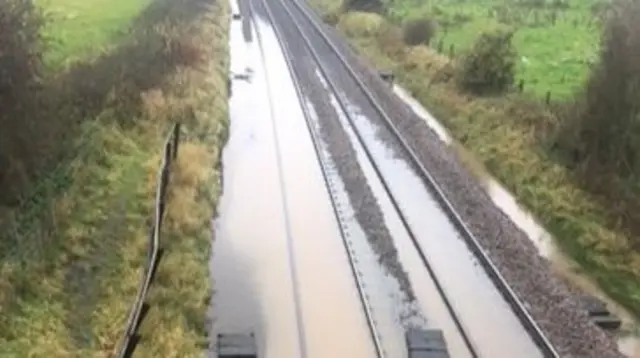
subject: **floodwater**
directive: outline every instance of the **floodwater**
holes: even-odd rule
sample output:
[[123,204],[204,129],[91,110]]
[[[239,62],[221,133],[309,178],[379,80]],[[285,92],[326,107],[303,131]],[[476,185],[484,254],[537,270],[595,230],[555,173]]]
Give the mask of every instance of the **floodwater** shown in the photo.
[[[384,190],[382,183],[377,178],[374,168],[368,160],[363,148],[358,142],[356,135],[348,124],[344,113],[341,109],[338,100],[334,94],[330,94],[330,100],[339,115],[340,122],[353,144],[359,164],[376,199],[384,216],[385,224],[394,240],[395,246],[398,250],[399,260],[407,274],[417,297],[418,307],[428,322],[408,322],[418,327],[422,326],[439,329],[443,331],[449,352],[452,357],[461,358],[471,356],[448,313],[446,307],[442,301],[437,298],[437,289],[424,267],[391,202]],[[318,79],[328,88],[328,84],[324,80],[321,74],[317,72]],[[396,303],[401,306],[402,302]]]
[[[374,357],[371,341],[329,199],[291,79],[273,31],[269,25],[258,18],[253,18],[250,28],[245,22],[245,34],[240,21],[232,22],[230,38],[232,73],[247,73],[248,80],[234,79],[230,108],[230,138],[223,155],[224,175],[224,189],[219,208],[211,267],[215,290],[212,302],[213,334],[255,332],[261,357],[281,358]],[[245,16],[249,3],[242,9]],[[237,9],[237,4],[232,1],[232,9]],[[247,37],[247,29],[253,34]]]
[[[621,318],[623,322],[621,332],[618,336],[618,344],[621,352],[631,358],[640,358],[640,324],[626,311],[600,290],[594,282],[584,275],[580,274],[576,264],[558,249],[551,234],[542,226],[528,210],[519,205],[512,194],[486,171],[477,172],[482,166],[478,165],[473,168],[482,182],[483,186],[493,201],[527,236],[534,244],[542,256],[550,260],[553,268],[557,273],[584,290],[604,301],[611,312]],[[434,131],[444,143],[452,146],[456,144],[444,126],[436,119],[414,98],[404,89],[395,84],[394,92],[420,116]],[[459,145],[456,150],[464,150]]]
[[[398,282],[379,262],[378,257],[368,240],[365,232],[356,218],[356,213],[349,199],[349,194],[343,181],[340,176],[326,144],[323,140],[319,139],[320,151],[325,167],[336,207],[340,211],[342,227],[346,237],[345,241],[353,258],[354,269],[360,280],[360,285],[363,295],[367,297],[367,304],[376,330],[375,334],[384,357],[402,358],[408,356],[404,336],[405,329],[409,325],[416,327],[424,326],[424,322],[417,316],[413,314],[412,306],[402,291]],[[319,117],[311,101],[305,101],[316,133],[321,133]]]
[[[371,153],[408,223],[418,242],[417,248],[423,252],[433,269],[472,343],[479,355],[489,357],[542,357],[541,353],[509,306],[468,247],[436,200],[425,186],[422,181],[405,161],[396,159],[392,150],[378,138],[375,126],[362,114],[362,110],[354,104],[349,104],[348,110],[363,138],[364,143]],[[434,328],[441,328],[451,348],[463,353],[464,347],[460,340],[451,320],[442,306],[436,307],[433,302],[434,289],[419,298],[426,310],[425,314]],[[397,248],[406,257],[417,250],[405,230],[403,235],[394,234]],[[405,262],[405,268],[417,277],[420,270],[426,273],[426,268],[418,258]],[[412,279],[412,284],[415,288],[424,283]],[[370,184],[378,179],[369,174],[367,178]],[[386,210],[385,216],[394,216],[393,210]],[[492,329],[486,329],[487,322],[492,322]],[[407,262],[414,262],[415,266],[408,266]],[[383,192],[379,191],[378,198],[384,196]],[[348,101],[349,94],[343,94]],[[466,356],[459,352],[457,356]]]

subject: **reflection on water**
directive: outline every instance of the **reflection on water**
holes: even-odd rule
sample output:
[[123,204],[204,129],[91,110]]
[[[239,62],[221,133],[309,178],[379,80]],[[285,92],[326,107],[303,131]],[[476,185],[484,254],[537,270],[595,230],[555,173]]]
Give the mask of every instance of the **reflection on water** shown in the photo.
[[[537,222],[534,216],[526,209],[519,205],[515,197],[486,171],[480,163],[471,163],[471,168],[493,201],[527,236],[534,244],[539,251],[540,255],[549,259],[554,270],[560,275],[584,290],[606,302],[609,309],[623,320],[623,332],[618,339],[619,346],[622,353],[632,358],[640,358],[640,325],[631,315],[603,293],[590,279],[580,273],[576,265],[557,248],[551,234]],[[394,86],[394,92],[407,104],[411,107],[414,112],[426,122],[443,141],[451,146],[464,157],[464,161],[470,161],[472,156],[463,149],[460,145],[453,141],[451,136],[443,125],[438,122],[422,105],[405,90],[398,86]]]

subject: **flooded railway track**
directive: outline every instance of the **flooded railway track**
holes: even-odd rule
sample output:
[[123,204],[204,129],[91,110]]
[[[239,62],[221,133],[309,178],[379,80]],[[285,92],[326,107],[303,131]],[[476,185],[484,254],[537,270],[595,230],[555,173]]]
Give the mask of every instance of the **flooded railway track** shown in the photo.
[[[383,347],[377,325],[373,314],[371,305],[369,301],[370,297],[365,290],[365,284],[363,281],[363,275],[358,266],[352,244],[348,237],[349,235],[348,230],[341,207],[341,199],[339,194],[336,189],[337,184],[335,177],[337,174],[327,151],[326,151],[313,122],[312,116],[307,105],[302,103],[302,108],[307,125],[307,128],[313,144],[322,173],[325,184],[328,190],[334,214],[337,220],[341,238],[347,255],[351,271],[366,320],[376,357],[381,358],[386,357],[385,349]],[[284,57],[291,75],[299,99],[304,98],[298,82],[292,71],[291,59],[287,54],[286,43],[282,43],[282,37],[277,27],[274,26],[274,30],[282,48],[284,53]],[[273,15],[266,5],[263,9],[273,23]],[[251,14],[256,14],[253,1],[248,1]]]
[[262,17],[252,15],[252,2],[242,2],[233,14],[243,13],[232,24],[230,45],[233,94],[230,99],[230,139],[223,153],[224,173],[224,188],[215,225],[216,238],[211,263],[211,269],[216,288],[212,302],[211,355],[215,356],[219,335],[254,334],[260,357],[307,357],[312,358],[339,357],[368,358],[376,355],[366,328],[366,318],[361,308],[357,290],[348,274],[350,260],[338,238],[340,232],[310,137],[298,102],[292,100],[296,95],[273,29]]
[[[363,167],[369,167],[369,181],[376,181],[379,187],[377,199],[387,205],[386,213],[392,212],[401,227],[394,232],[403,231],[404,240],[399,251],[407,250],[407,242],[412,245],[431,281],[429,293],[422,290],[417,300],[433,300],[436,296],[448,313],[438,319],[432,319],[433,311],[424,313],[430,327],[446,326],[445,337],[450,344],[455,341],[453,356],[486,357],[560,357],[503,278],[447,199],[435,181],[394,126],[391,120],[360,80],[357,75],[323,31],[318,18],[304,5],[294,0],[262,0],[278,37],[293,78],[297,82],[293,63],[298,60],[292,54],[282,29],[285,21],[295,28],[304,45],[316,62],[318,81],[323,82],[343,116],[341,123],[358,149]],[[455,228],[457,239],[464,243],[465,249],[459,245],[454,249],[438,249],[436,244],[425,239],[425,226],[417,222],[415,213],[422,207],[406,203],[407,194],[397,184],[404,180],[394,176],[393,158],[381,158],[388,154],[382,146],[374,147],[376,133],[367,132],[363,113],[365,109],[356,107],[348,97],[356,90],[368,103],[367,111],[372,111],[387,124],[386,131],[393,135],[411,160],[403,170],[416,173],[413,179],[404,179],[408,187],[421,186],[420,195],[428,195],[440,211],[432,217],[445,220]],[[376,319],[377,314],[369,301],[371,298],[363,284],[363,272],[358,268],[357,257],[353,256],[345,216],[340,207],[340,188],[336,189],[332,178],[336,176],[334,165],[319,136],[317,127],[320,120],[308,103],[302,104],[306,120],[340,226],[341,233],[365,313],[377,356],[398,356],[387,352],[395,348],[385,343],[386,335],[380,332]],[[450,279],[460,278],[451,271],[460,269],[469,275],[467,281],[477,278],[486,287],[471,284],[466,296],[462,296],[464,284],[452,284]],[[459,255],[464,256],[459,267],[444,268],[443,256]],[[352,92],[344,91],[344,86],[336,80],[336,66],[341,67],[339,79],[353,82]],[[505,335],[492,337],[484,336],[482,330],[493,330]],[[300,86],[296,84],[299,99],[305,103]],[[411,284],[420,285],[414,277],[425,277],[415,273]],[[478,315],[474,324],[468,316]],[[334,57],[329,67],[326,57]],[[493,310],[492,313],[472,311],[477,310]],[[472,304],[461,302],[470,299]],[[498,318],[491,321],[492,314]],[[481,270],[472,267],[481,265]],[[451,261],[459,258],[450,256]],[[489,337],[494,342],[486,342]],[[419,194],[414,200],[421,199]]]

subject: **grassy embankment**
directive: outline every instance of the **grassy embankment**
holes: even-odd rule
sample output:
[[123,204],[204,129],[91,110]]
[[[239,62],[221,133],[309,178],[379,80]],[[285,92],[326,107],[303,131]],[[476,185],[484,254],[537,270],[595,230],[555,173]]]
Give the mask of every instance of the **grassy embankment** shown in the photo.
[[[53,14],[43,30],[51,42],[43,57],[49,68],[36,96],[45,99],[46,120],[63,128],[65,143],[43,144],[42,156],[52,147],[58,164],[39,167],[37,177],[22,187],[19,203],[5,204],[0,211],[0,355],[4,357],[110,357],[121,334],[141,279],[146,253],[161,151],[170,124],[180,119],[184,124],[179,157],[174,169],[162,246],[167,249],[150,294],[151,310],[142,327],[143,338],[136,354],[142,357],[201,357],[205,339],[205,316],[211,292],[208,265],[211,240],[210,223],[218,194],[216,166],[227,129],[226,94],[228,4],[201,0],[50,0],[40,4]],[[9,158],[9,163],[33,163],[29,158]],[[33,135],[32,146],[38,149],[40,136]]]
[[[462,93],[450,78],[452,61],[428,46],[407,47],[403,43],[401,29],[393,16],[383,17],[370,13],[343,12],[339,0],[311,0],[317,9],[331,20],[358,51],[378,66],[392,69],[401,85],[408,89],[447,126],[456,139],[482,163],[488,171],[509,188],[521,204],[528,208],[555,237],[560,248],[578,263],[582,271],[591,277],[612,297],[640,317],[640,255],[634,229],[620,220],[633,214],[629,204],[639,197],[637,188],[623,188],[624,181],[612,173],[601,178],[613,178],[606,190],[627,192],[626,197],[608,196],[587,189],[577,172],[562,163],[552,143],[561,126],[558,114],[538,100],[516,93],[495,97],[479,97]],[[583,79],[587,68],[577,64],[582,57],[580,48],[597,48],[599,38],[591,28],[583,34],[577,28],[561,33],[557,27],[573,26],[558,20],[556,27],[532,27],[519,29],[515,36],[517,49],[527,55],[532,66],[526,70],[520,64],[519,77],[537,79],[538,94],[548,89],[555,93],[566,93]],[[450,28],[447,35],[437,35],[460,43],[460,47],[472,42],[471,36],[478,33],[474,28],[485,21],[477,10],[478,18],[458,28]],[[423,8],[410,1],[397,0],[392,7],[410,10]],[[571,2],[577,16],[584,16],[588,5]],[[455,7],[450,2],[444,0],[427,3],[447,10]],[[469,9],[479,7],[476,2],[458,1],[456,6]],[[582,75],[568,81],[576,71]],[[564,74],[565,82],[557,82]],[[396,11],[394,16],[401,16],[402,12]]]

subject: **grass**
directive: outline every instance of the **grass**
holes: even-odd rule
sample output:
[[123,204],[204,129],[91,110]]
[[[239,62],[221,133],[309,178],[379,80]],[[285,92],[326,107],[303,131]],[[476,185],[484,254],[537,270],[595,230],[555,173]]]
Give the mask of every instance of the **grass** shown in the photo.
[[[400,23],[409,17],[426,16],[434,18],[440,23],[439,33],[434,41],[434,45],[442,42],[442,51],[448,54],[452,45],[456,55],[470,48],[479,33],[500,25],[507,25],[515,30],[514,43],[520,56],[517,73],[518,81],[524,80],[526,91],[543,99],[550,90],[553,99],[562,99],[570,96],[583,85],[589,70],[589,64],[596,59],[599,40],[600,27],[598,23],[591,20],[591,7],[598,0],[570,0],[568,9],[554,10],[550,7],[532,9],[516,5],[514,0],[487,0],[479,1],[457,0],[433,0],[425,2],[418,2],[411,0],[399,0],[391,3],[391,18]],[[557,20],[554,24],[550,18],[554,12]]]
[[46,57],[47,63],[54,68],[58,68],[79,57],[94,55],[103,48],[113,44],[115,40],[125,37],[133,21],[138,14],[149,5],[152,0],[44,0],[43,6],[51,19],[50,23],[45,32],[45,36],[50,40],[50,49]]
[[[459,92],[455,85],[441,76],[448,71],[450,59],[425,46],[410,48],[401,45],[398,51],[398,41],[386,41],[380,29],[389,29],[384,19],[375,14],[345,13],[341,17],[337,27],[355,48],[377,66],[393,70],[399,83],[406,88],[448,128],[456,140],[472,153],[479,162],[514,194],[520,204],[529,209],[554,236],[559,247],[581,266],[582,270],[608,294],[632,312],[636,317],[640,317],[640,253],[634,250],[630,236],[611,221],[607,207],[576,183],[572,172],[556,162],[540,133],[545,133],[542,128],[552,125],[557,119],[548,108],[519,94],[509,94],[503,97],[488,98],[470,97]],[[327,0],[321,0],[318,7],[322,11],[336,11],[336,2],[330,5]],[[372,28],[372,24],[381,24],[378,31]]]
[[[184,124],[179,157],[173,172],[162,244],[166,251],[149,294],[150,312],[141,328],[142,340],[135,354],[141,357],[193,357],[202,356],[206,341],[205,318],[211,291],[208,267],[211,239],[210,222],[219,192],[217,164],[227,131],[226,93],[228,8],[226,4],[201,0],[156,0],[150,4],[151,13],[163,15],[151,28],[143,28],[141,38],[135,41],[125,36],[111,46],[116,53],[121,46],[149,46],[157,36],[169,33],[197,48],[202,60],[199,66],[178,66],[165,73],[143,75],[163,77],[121,103],[119,96],[132,96],[130,82],[122,88],[112,88],[99,113],[81,123],[70,151],[74,156],[43,176],[24,197],[20,207],[4,209],[0,217],[0,357],[111,357],[121,334],[144,270],[157,175],[163,143],[171,123],[180,119]],[[144,67],[149,58],[156,60],[159,55],[148,50],[145,56],[131,58]],[[92,78],[105,78],[90,65],[83,74]],[[138,111],[120,107],[138,101]],[[125,67],[131,67],[122,56],[113,56]],[[123,24],[125,20],[114,21],[106,15],[105,23]],[[90,9],[88,18],[93,20],[99,13]],[[143,52],[154,47],[141,47]],[[122,9],[133,9],[124,4]]]

